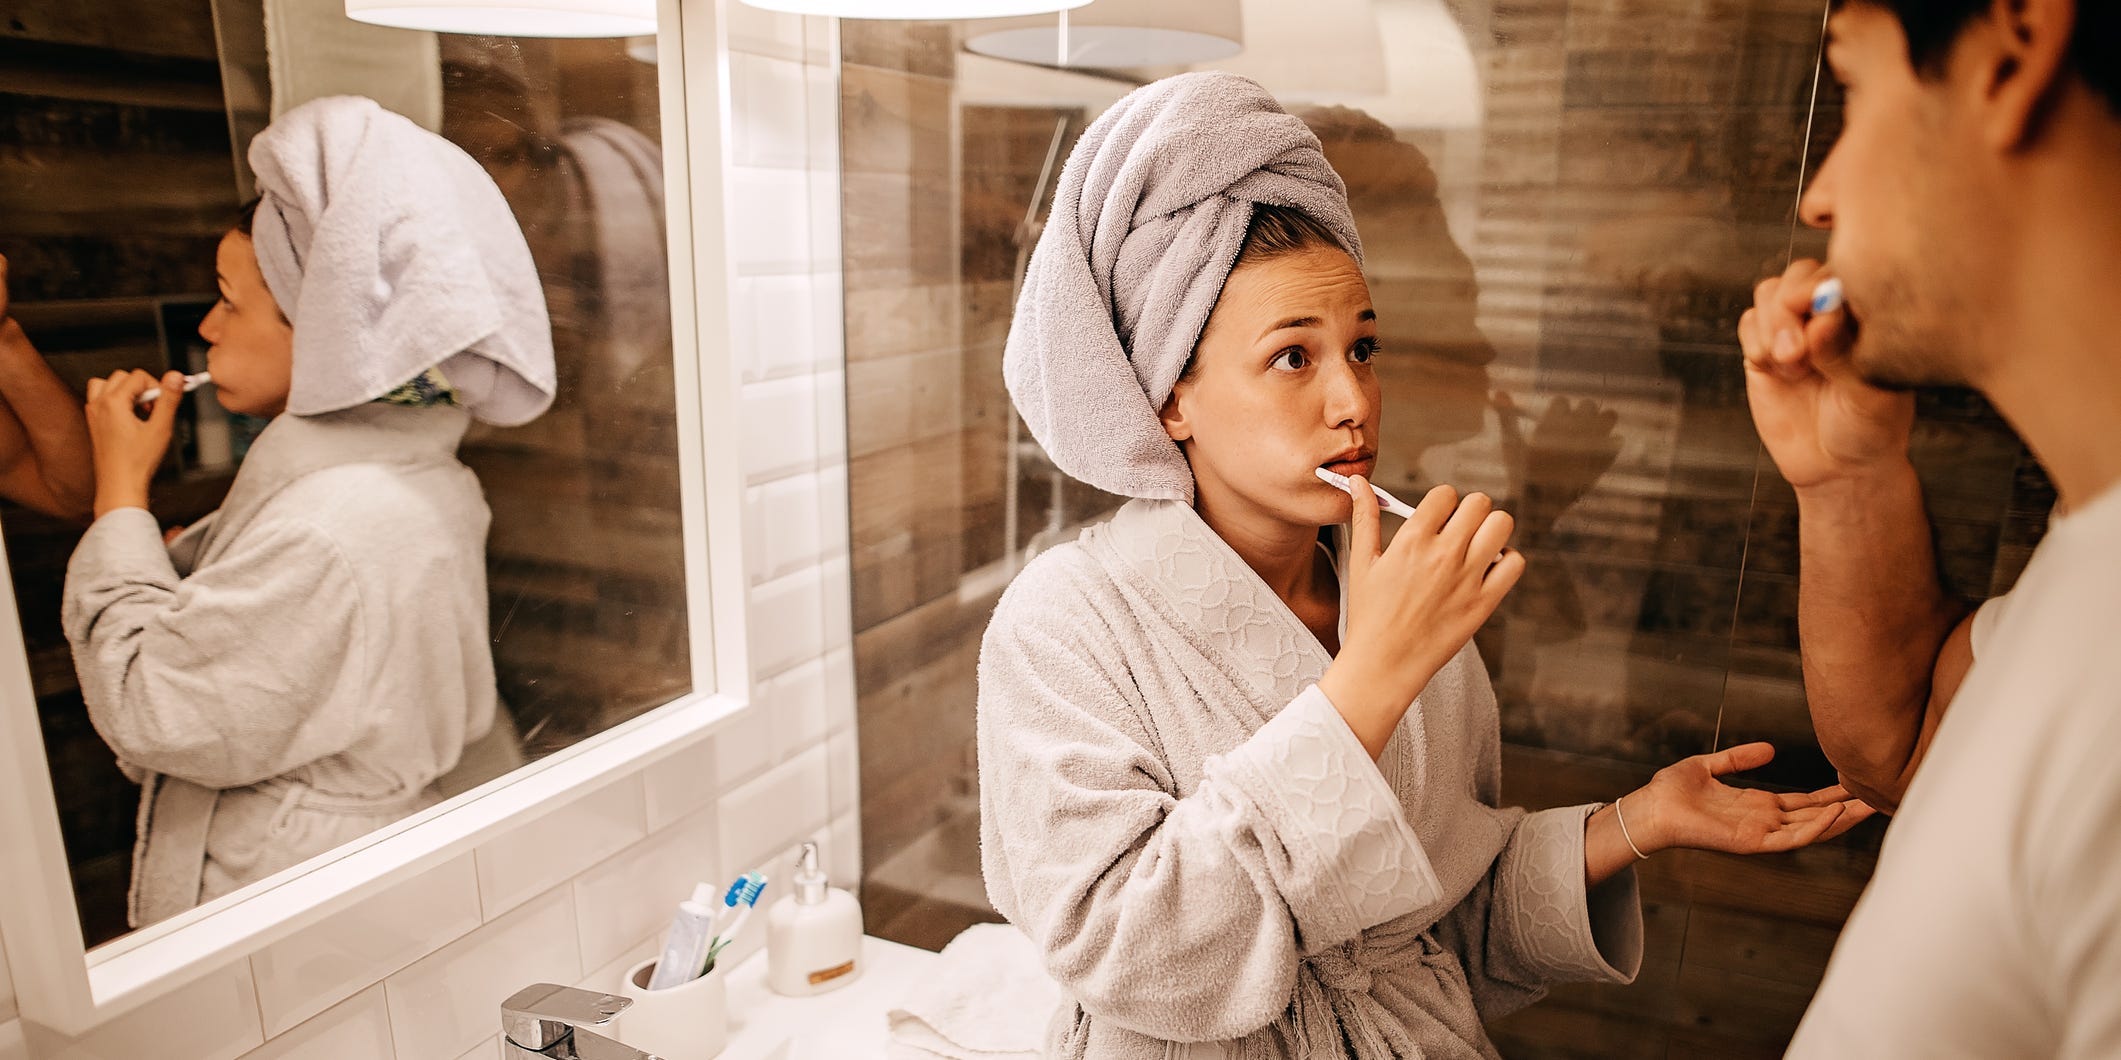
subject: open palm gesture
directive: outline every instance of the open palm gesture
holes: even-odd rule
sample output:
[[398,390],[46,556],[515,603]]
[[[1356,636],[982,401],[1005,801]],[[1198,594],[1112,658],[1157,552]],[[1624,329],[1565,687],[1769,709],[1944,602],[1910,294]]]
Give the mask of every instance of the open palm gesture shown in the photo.
[[1625,807],[1643,849],[1680,847],[1748,854],[1788,851],[1840,835],[1876,812],[1839,785],[1807,793],[1781,793],[1728,786],[1719,778],[1763,766],[1775,756],[1771,744],[1751,743],[1681,760],[1659,771],[1647,786],[1626,798]]

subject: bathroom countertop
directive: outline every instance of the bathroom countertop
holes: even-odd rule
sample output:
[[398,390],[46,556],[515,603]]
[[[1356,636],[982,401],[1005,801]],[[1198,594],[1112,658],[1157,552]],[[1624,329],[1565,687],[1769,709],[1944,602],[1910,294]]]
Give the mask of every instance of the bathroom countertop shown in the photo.
[[857,981],[835,991],[809,998],[789,998],[774,993],[766,984],[766,955],[762,949],[731,971],[727,986],[730,1040],[716,1060],[862,1060],[885,1057],[890,1042],[886,1014],[920,975],[926,974],[939,959],[939,954],[865,935]]

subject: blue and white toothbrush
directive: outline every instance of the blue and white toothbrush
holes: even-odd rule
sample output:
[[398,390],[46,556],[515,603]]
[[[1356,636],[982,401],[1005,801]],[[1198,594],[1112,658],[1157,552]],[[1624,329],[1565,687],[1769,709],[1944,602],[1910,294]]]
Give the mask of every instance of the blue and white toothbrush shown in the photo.
[[1842,281],[1838,278],[1829,278],[1815,287],[1810,307],[1812,315],[1816,316],[1837,311],[1843,307],[1845,298]]
[[768,877],[762,873],[747,873],[733,882],[725,898],[725,912],[733,908],[736,914],[726,929],[717,932],[709,946],[702,975],[712,969],[720,952],[735,939],[768,883]]

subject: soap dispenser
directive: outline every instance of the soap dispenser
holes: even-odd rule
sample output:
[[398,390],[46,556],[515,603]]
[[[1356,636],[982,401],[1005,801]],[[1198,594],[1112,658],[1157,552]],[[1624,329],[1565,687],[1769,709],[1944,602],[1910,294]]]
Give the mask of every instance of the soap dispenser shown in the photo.
[[803,843],[790,892],[769,909],[767,946],[769,986],[779,994],[797,997],[818,995],[846,985],[856,980],[864,929],[860,903],[847,891],[831,887],[819,864],[819,851],[815,842]]

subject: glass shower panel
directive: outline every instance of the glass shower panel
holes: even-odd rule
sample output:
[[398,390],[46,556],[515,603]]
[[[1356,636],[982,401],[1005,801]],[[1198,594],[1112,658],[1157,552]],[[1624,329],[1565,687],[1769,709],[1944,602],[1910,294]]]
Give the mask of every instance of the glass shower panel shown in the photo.
[[[1235,59],[1310,124],[1350,190],[1386,351],[1380,483],[1405,498],[1439,482],[1490,492],[1517,516],[1529,573],[1477,639],[1501,700],[1506,801],[1535,808],[1612,799],[1674,760],[1754,738],[1776,742],[1778,761],[1746,781],[1809,788],[1833,782],[1806,715],[1796,647],[1796,505],[1752,430],[1735,327],[1759,279],[1826,250],[1825,236],[1796,222],[1797,192],[1838,131],[1839,97],[1818,75],[1825,0],[1371,0],[1376,26],[1314,56],[1278,53],[1273,5],[1247,4],[1246,52]],[[932,948],[991,912],[979,886],[973,728],[977,642],[999,591],[1027,557],[1108,513],[1118,501],[1058,475],[1014,420],[999,366],[1018,279],[1061,160],[1085,125],[1152,72],[1061,71],[982,58],[962,47],[977,25],[847,21],[842,28],[850,439],[865,891],[873,931]],[[1641,869],[1649,945],[1641,980],[1629,987],[1571,987],[1491,1027],[1505,1056],[1779,1056],[1874,860],[1882,821],[1828,846],[1765,859],[1668,852]],[[2011,434],[1971,394],[1924,394],[1916,445],[1952,587],[1976,598],[2007,587],[2036,539],[2052,496]],[[1374,38],[1382,82],[1351,90],[1347,76]]]

